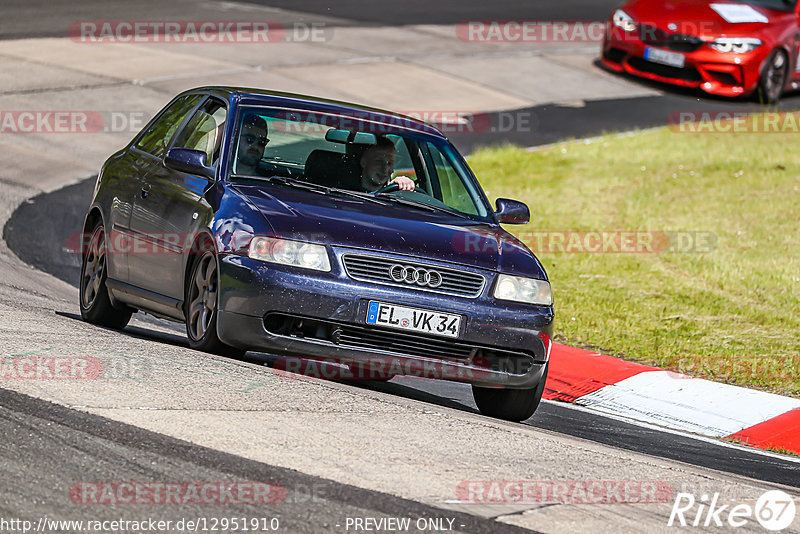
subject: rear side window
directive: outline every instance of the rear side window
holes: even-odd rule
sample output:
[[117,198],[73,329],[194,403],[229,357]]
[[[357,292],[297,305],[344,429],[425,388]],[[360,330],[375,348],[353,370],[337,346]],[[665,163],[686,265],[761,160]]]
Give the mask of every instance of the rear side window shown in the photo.
[[158,157],[162,156],[168,144],[178,127],[186,116],[197,103],[201,96],[199,95],[188,95],[178,99],[174,102],[151,124],[147,128],[140,138],[134,146],[138,149]]

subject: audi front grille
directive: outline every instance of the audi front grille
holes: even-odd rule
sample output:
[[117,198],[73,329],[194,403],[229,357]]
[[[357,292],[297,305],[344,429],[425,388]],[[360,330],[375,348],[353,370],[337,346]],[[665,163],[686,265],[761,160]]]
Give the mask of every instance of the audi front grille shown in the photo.
[[467,363],[483,368],[519,375],[527,374],[537,360],[533,352],[520,351],[489,347],[468,342],[449,339],[436,339],[424,334],[403,332],[376,327],[309,318],[280,313],[271,313],[264,317],[264,328],[271,334],[309,341],[328,343],[332,346],[365,350],[414,357],[461,363]]
[[464,271],[425,264],[365,255],[345,254],[342,259],[348,276],[356,280],[410,288],[420,290],[475,298],[480,295],[487,281],[482,275]]

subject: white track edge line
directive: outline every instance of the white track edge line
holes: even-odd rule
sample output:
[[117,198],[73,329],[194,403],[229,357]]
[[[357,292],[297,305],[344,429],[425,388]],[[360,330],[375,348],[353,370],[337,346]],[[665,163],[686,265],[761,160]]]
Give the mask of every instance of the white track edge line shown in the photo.
[[572,409],[586,413],[607,417],[614,420],[653,430],[665,432],[717,445],[742,451],[800,464],[800,457],[796,457],[789,455],[784,455],[770,451],[750,446],[745,446],[725,441],[720,438],[715,438],[683,431],[672,428],[626,418],[622,416],[602,412],[571,403],[546,399],[542,399],[542,402]]

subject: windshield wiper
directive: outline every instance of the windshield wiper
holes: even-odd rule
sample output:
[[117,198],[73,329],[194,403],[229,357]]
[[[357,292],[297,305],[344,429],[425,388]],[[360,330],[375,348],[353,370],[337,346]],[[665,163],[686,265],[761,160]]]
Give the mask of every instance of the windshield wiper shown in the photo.
[[298,180],[278,175],[259,177],[247,175],[241,175],[235,174],[230,176],[231,178],[240,179],[250,179],[258,181],[265,181],[270,183],[274,183],[290,187],[312,191],[324,194],[330,194],[331,189],[327,187]]
[[380,199],[376,198],[376,195],[369,193],[363,193],[355,191],[342,189],[338,188],[331,188],[332,192],[338,193],[343,195],[352,197],[383,205],[387,205],[387,203]]
[[424,209],[433,212],[441,212],[460,217],[464,215],[455,210],[441,206],[429,204],[422,202],[400,197],[393,196],[391,193],[376,193],[374,196],[381,198],[383,200],[388,200],[395,203],[409,206]]
[[329,195],[336,194],[356,198],[383,205],[387,205],[387,203],[375,198],[370,194],[360,194],[356,192],[337,188],[329,187],[302,181],[282,176],[256,177],[248,175],[243,175],[233,174],[230,178],[239,179],[250,179],[258,181],[265,181],[269,183],[273,183],[295,188],[316,192],[325,195]]

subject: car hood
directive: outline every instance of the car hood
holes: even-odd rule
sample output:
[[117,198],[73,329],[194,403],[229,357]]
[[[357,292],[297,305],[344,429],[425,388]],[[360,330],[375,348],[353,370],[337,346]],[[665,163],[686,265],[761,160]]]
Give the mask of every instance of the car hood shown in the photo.
[[[673,32],[697,36],[707,40],[722,36],[749,36],[758,34],[773,24],[792,21],[794,14],[766,8],[761,6],[723,0],[634,0],[621,7],[639,23],[655,26],[664,30],[670,30],[669,25],[674,24],[676,28]],[[770,23],[756,22],[729,22],[717,11],[710,6],[713,4],[730,4],[739,8],[748,7],[767,18]]]
[[473,221],[443,213],[436,213],[404,206],[380,204],[361,199],[315,193],[279,186],[244,185],[238,184],[233,187],[242,195],[264,216],[276,235],[280,237],[349,248],[406,255],[414,259],[430,259],[542,279],[546,279],[544,269],[538,260],[522,242],[498,226]]

